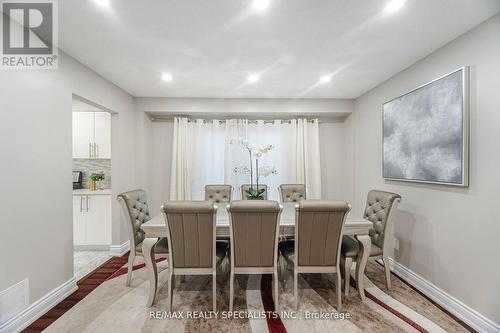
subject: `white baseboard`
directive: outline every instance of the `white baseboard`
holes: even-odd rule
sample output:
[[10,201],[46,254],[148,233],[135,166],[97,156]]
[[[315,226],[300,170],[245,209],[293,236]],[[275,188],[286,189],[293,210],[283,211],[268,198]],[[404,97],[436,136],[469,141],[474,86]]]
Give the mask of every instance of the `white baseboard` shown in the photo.
[[389,258],[391,270],[392,271],[411,285],[451,313],[466,323],[479,332],[500,333],[500,325],[487,318],[439,288],[404,266],[397,262],[393,258]]
[[130,250],[130,241],[126,241],[126,242],[120,245],[110,245],[109,249],[110,251],[110,255],[113,256],[122,256]]
[[76,251],[105,251],[109,249],[110,247],[110,245],[74,245],[73,248]]
[[23,311],[0,326],[0,333],[5,333],[20,332],[55,306],[78,289],[75,278],[73,277],[48,293],[29,306]]

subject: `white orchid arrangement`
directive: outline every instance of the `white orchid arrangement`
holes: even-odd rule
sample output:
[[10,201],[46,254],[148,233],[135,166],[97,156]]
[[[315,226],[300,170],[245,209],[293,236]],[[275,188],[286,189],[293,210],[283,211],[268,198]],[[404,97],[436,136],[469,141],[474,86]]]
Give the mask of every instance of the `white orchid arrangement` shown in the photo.
[[273,166],[262,166],[258,168],[258,174],[261,176],[266,177],[277,174],[277,171],[275,167]]
[[[258,147],[251,147],[248,141],[242,138],[238,138],[230,140],[230,144],[238,144],[243,146],[243,148],[247,150],[249,154],[249,166],[241,165],[234,167],[234,171],[235,173],[247,175],[250,174],[250,182],[251,184],[250,189],[246,189],[247,198],[252,199],[259,199],[263,198],[263,194],[265,191],[265,189],[259,189],[259,177],[261,176],[265,177],[277,174],[277,169],[273,166],[259,166],[259,159],[273,149],[272,145],[268,144]],[[256,183],[256,189],[253,185],[254,173],[254,166],[253,159],[255,159]]]

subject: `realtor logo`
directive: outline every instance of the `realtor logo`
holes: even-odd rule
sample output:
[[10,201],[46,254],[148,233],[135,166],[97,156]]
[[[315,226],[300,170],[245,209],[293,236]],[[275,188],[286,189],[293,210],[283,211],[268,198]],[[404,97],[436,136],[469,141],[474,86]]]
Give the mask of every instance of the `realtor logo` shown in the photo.
[[1,4],[2,13],[1,34],[2,38],[1,45],[1,68],[34,69],[56,69],[58,64],[57,31],[57,3],[53,1],[27,2],[28,1],[3,1]]

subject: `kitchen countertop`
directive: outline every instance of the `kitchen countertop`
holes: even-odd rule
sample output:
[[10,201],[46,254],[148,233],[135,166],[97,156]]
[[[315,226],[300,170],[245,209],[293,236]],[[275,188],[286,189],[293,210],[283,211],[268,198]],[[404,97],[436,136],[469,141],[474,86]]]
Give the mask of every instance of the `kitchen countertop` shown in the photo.
[[111,189],[97,190],[91,191],[88,189],[77,189],[73,190],[73,195],[111,195]]

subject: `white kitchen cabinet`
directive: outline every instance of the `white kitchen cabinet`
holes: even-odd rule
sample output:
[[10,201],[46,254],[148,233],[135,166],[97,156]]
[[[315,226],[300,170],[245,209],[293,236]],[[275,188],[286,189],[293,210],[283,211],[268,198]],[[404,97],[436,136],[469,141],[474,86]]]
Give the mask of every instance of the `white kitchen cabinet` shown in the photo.
[[107,159],[111,158],[111,115],[106,112],[95,112],[95,132],[94,141],[96,145],[96,152],[97,158]]
[[91,154],[92,144],[94,140],[94,112],[73,112],[73,119],[72,123],[73,135],[73,158],[90,158]]
[[88,195],[86,203],[88,207],[86,222],[86,245],[102,245],[104,244],[109,245],[111,242],[111,195]]
[[73,112],[73,158],[98,158],[107,159],[111,158],[111,115],[107,112]]
[[84,245],[86,237],[86,213],[84,210],[85,205],[84,201],[86,196],[78,195],[74,195],[73,198],[73,241],[74,245]]
[[86,195],[73,195],[73,224],[74,246],[84,246],[90,249],[95,245],[96,249],[100,246],[111,244],[111,195],[107,194],[90,194]]

